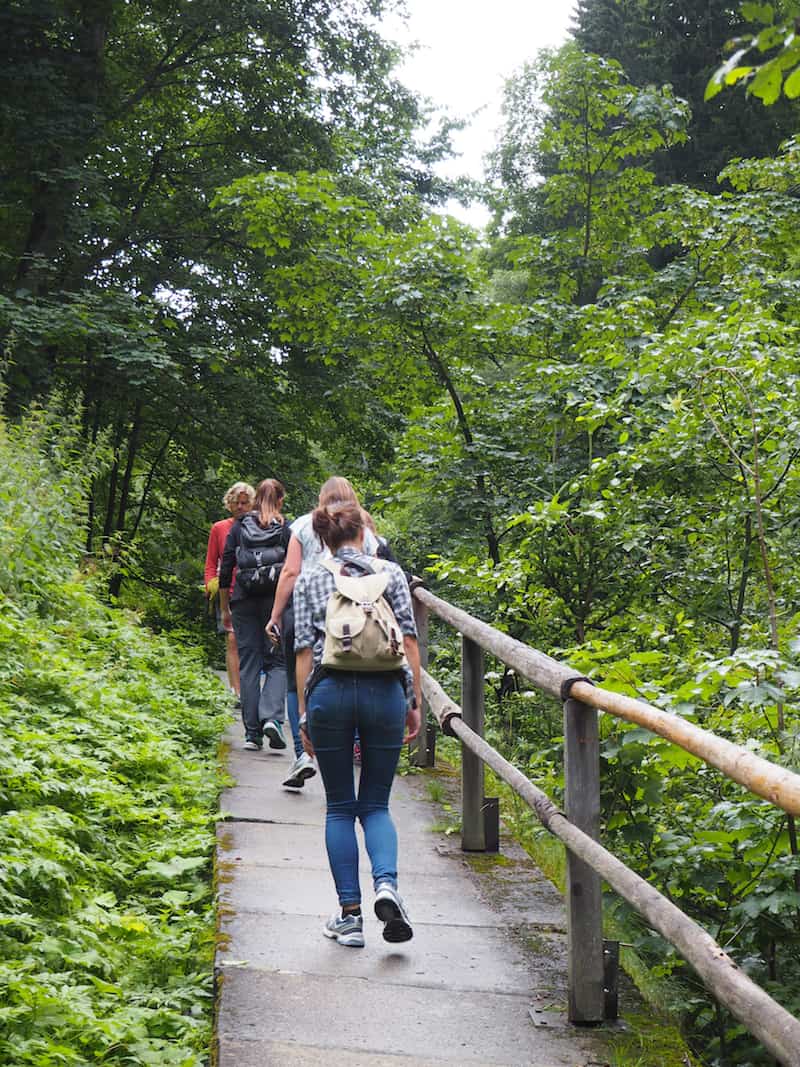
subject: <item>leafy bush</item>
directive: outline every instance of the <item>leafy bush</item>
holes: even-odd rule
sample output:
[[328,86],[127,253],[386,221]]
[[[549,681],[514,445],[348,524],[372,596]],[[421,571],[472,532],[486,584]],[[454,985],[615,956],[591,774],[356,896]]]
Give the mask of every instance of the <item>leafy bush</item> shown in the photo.
[[109,609],[92,593],[92,581],[77,575],[81,497],[87,474],[83,460],[71,446],[70,426],[53,411],[36,413],[17,429],[0,424],[0,465],[5,473],[0,500],[0,891],[0,1062],[11,1067],[103,1063],[195,1066],[207,1062],[211,1023],[214,923],[211,873],[214,821],[221,778],[217,756],[219,685],[197,656],[143,630],[134,616]]

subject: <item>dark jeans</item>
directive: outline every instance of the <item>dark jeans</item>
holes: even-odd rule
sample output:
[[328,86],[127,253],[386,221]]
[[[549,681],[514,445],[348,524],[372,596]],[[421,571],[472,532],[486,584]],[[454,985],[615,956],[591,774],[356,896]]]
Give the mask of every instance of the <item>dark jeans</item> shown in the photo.
[[[371,864],[374,885],[386,881],[397,884],[397,834],[388,809],[389,798],[405,730],[406,702],[403,684],[394,673],[333,672],[318,683],[310,696],[307,709],[309,729],[327,796],[326,846],[340,905],[361,903],[358,869],[358,847],[355,829],[355,818],[360,819]],[[358,797],[354,790],[353,745],[356,729],[360,736],[362,758]]]
[[[272,599],[252,597],[234,601],[231,608],[240,664],[240,692],[243,721],[246,739],[262,744],[263,723],[272,719],[281,722],[285,720],[286,678],[285,664],[280,650],[275,650],[264,631],[271,613]],[[262,670],[265,674],[263,688],[261,682]]]

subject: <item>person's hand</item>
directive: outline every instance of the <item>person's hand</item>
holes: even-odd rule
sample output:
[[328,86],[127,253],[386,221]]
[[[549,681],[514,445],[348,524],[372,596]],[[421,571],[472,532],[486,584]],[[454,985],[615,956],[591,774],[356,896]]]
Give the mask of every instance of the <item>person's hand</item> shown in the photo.
[[232,615],[229,608],[222,611],[221,616],[223,625],[226,629],[230,629],[232,626]]
[[311,757],[315,757],[315,751],[308,732],[307,719],[302,715],[300,722],[300,735],[305,753]]
[[219,588],[219,577],[214,577],[207,582],[205,588],[207,599],[213,599],[217,595]]
[[265,630],[268,637],[273,644],[277,646],[280,642],[281,636],[279,621],[271,617],[266,625]]
[[408,707],[406,718],[406,731],[403,743],[407,743],[417,737],[420,731],[421,725],[421,714],[418,704],[414,703]]

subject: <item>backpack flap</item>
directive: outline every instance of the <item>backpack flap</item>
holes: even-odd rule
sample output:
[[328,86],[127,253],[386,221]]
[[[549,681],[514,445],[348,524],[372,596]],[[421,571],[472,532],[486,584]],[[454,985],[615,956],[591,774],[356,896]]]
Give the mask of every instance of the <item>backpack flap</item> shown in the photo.
[[366,614],[362,611],[348,611],[346,605],[340,605],[337,612],[331,614],[331,618],[326,621],[326,635],[330,634],[331,638],[339,645],[342,653],[347,654],[352,653],[353,643],[363,631],[367,620]]
[[354,603],[365,604],[374,604],[384,595],[388,582],[389,574],[384,572],[359,576],[347,576],[338,571],[334,575],[337,591]]

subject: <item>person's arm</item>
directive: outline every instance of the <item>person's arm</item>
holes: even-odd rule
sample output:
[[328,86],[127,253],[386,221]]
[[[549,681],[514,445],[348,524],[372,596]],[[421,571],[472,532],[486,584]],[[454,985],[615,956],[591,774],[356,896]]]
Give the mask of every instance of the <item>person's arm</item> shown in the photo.
[[298,702],[298,711],[301,722],[301,738],[305,752],[310,756],[314,756],[314,750],[305,721],[307,711],[305,703],[305,687],[312,669],[313,661],[313,651],[311,647],[297,650],[295,666]]
[[275,628],[280,630],[282,614],[285,609],[293,592],[297,578],[302,568],[302,547],[297,537],[292,533],[289,543],[284,564],[277,585],[271,615],[266,626],[268,636],[274,641]]
[[218,567],[220,560],[220,549],[218,531],[216,524],[211,526],[208,542],[204,573],[204,583],[207,595],[209,595],[209,583],[218,576]]
[[236,548],[239,542],[239,533],[238,524],[235,523],[228,533],[222,555],[219,578],[220,609],[223,623],[226,627],[231,625],[230,600],[230,593],[236,556]]
[[407,742],[418,736],[421,726],[421,711],[422,703],[420,669],[420,655],[417,637],[409,635],[404,635],[403,640],[406,657],[412,673],[414,700],[407,710],[406,723],[406,734],[403,742]]
[[394,612],[396,621],[402,634],[407,663],[404,669],[407,686],[410,673],[413,698],[408,710],[406,722],[407,726],[406,740],[410,740],[417,736],[420,730],[422,701],[420,672],[420,656],[411,595],[408,583],[400,566],[388,562],[387,566],[390,572],[390,579],[384,594]]
[[219,588],[220,604],[220,611],[223,626],[228,627],[232,625],[232,618],[230,608],[230,588]]
[[[313,653],[315,634],[312,611],[312,607],[307,588],[308,580],[306,574],[301,574],[294,591],[295,649],[296,654],[295,673],[298,702],[298,712],[302,723],[307,713],[306,696],[306,685],[313,669]],[[307,729],[300,728],[305,751],[309,754],[314,755]]]

